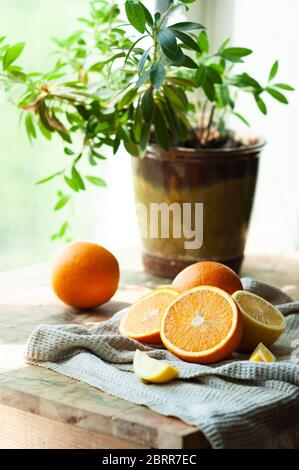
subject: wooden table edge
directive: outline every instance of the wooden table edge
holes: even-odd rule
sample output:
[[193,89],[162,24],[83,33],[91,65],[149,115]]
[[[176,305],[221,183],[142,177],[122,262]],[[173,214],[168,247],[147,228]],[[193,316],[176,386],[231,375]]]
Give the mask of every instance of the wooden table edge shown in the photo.
[[[74,426],[81,429],[95,433],[102,434],[148,448],[165,449],[171,448],[176,449],[201,449],[210,447],[208,442],[200,430],[186,423],[189,429],[185,429],[181,432],[174,433],[140,424],[137,420],[134,424],[131,416],[127,416],[123,412],[116,416],[116,415],[93,413],[87,416],[82,409],[44,398],[42,409],[37,406],[39,397],[29,392],[19,392],[16,389],[0,384],[0,403],[11,408],[20,410],[24,412]],[[128,436],[128,424],[134,427],[134,433]],[[19,393],[23,396],[23,400],[20,400]],[[147,439],[149,430],[151,435]]]

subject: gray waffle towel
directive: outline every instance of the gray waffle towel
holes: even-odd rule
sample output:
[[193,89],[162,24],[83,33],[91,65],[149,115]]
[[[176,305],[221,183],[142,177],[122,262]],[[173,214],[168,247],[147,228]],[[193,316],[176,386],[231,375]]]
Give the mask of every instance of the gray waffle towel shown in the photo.
[[[288,296],[278,289],[245,277],[243,283],[245,289],[258,294],[276,305],[287,318],[287,329],[271,349],[278,359],[277,363],[254,363],[248,361],[245,355],[235,354],[230,360],[207,366],[187,363],[180,360],[164,349],[154,348],[123,337],[118,332],[118,323],[125,310],[116,314],[109,320],[98,324],[90,329],[77,325],[40,325],[32,333],[28,341],[25,355],[27,361],[31,364],[44,367],[89,384],[112,395],[134,403],[144,405],[159,413],[177,417],[199,428],[204,434],[213,448],[253,448],[270,439],[274,439],[283,432],[298,429],[299,419],[299,302],[295,302]],[[180,373],[180,379],[164,385],[144,384],[132,372],[132,362],[134,353],[137,348],[176,367]]]

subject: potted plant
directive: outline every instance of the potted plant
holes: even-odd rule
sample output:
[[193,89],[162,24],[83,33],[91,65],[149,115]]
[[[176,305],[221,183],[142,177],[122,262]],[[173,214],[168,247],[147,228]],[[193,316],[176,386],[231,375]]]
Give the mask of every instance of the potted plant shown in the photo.
[[[82,28],[64,40],[56,39],[59,57],[53,69],[46,73],[28,73],[15,63],[25,47],[23,43],[9,45],[1,38],[0,59],[3,65],[0,80],[8,92],[18,96],[18,105],[23,112],[25,125],[30,139],[35,139],[39,130],[48,140],[57,133],[64,142],[65,163],[62,169],[38,182],[38,185],[60,177],[66,189],[59,191],[55,210],[61,210],[71,199],[70,191],[76,192],[85,191],[87,182],[102,187],[106,184],[98,175],[83,175],[79,166],[86,158],[95,169],[107,155],[107,146],[114,154],[122,152],[122,145],[132,155],[135,190],[138,206],[146,209],[139,211],[139,225],[143,227],[153,204],[165,204],[169,207],[184,208],[186,204],[191,205],[190,221],[195,223],[196,215],[192,206],[203,202],[203,242],[200,247],[191,244],[186,249],[186,237],[183,217],[177,222],[181,229],[181,236],[177,236],[175,224],[166,238],[159,234],[161,219],[155,219],[155,236],[146,235],[143,239],[145,268],[150,272],[162,276],[171,277],[188,264],[201,259],[214,259],[227,264],[238,271],[241,265],[256,185],[259,156],[265,142],[261,137],[242,137],[229,128],[230,117],[234,116],[248,125],[247,119],[238,112],[237,99],[240,92],[251,94],[261,112],[267,114],[264,96],[268,95],[283,103],[289,103],[283,92],[294,90],[291,86],[277,81],[278,61],[273,64],[265,84],[260,83],[241,68],[245,57],[253,52],[247,48],[230,46],[228,39],[215,51],[210,51],[207,32],[202,24],[187,21],[173,24],[170,17],[178,8],[187,8],[194,0],[175,0],[164,13],[156,12],[153,17],[140,0],[126,0],[125,7],[128,23],[120,20],[120,11],[117,3],[104,0],[92,1],[90,18],[79,18]],[[67,235],[68,226],[66,222],[52,238],[61,238]],[[174,210],[168,212],[169,222],[174,222]]]

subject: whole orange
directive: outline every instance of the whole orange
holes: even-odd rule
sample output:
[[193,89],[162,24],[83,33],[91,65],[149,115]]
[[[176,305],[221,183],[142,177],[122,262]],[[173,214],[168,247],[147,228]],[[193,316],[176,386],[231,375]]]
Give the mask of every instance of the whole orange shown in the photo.
[[232,269],[220,263],[211,261],[203,261],[191,265],[187,267],[178,274],[173,281],[172,286],[176,291],[182,292],[198,286],[212,286],[217,287],[225,291],[231,295],[238,290],[243,290],[243,287],[239,277]]
[[77,241],[66,245],[57,253],[52,266],[52,270],[51,281],[53,289],[56,294],[63,302],[72,307],[81,309],[92,308],[103,304],[110,300],[117,290],[119,282],[119,267],[118,262],[113,254],[100,245],[94,243]]

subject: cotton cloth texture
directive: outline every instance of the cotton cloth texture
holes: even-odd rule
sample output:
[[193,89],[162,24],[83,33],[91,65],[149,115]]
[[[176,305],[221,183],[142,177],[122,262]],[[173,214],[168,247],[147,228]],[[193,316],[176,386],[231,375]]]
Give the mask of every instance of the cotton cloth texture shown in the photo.
[[[89,329],[76,324],[58,326],[52,325],[41,325],[35,328],[30,337],[26,346],[25,357],[28,363],[50,369],[66,376],[79,380],[110,394],[136,404],[144,405],[161,414],[177,417],[190,424],[199,428],[214,449],[231,448],[255,448],[262,447],[264,442],[277,438],[282,432],[298,430],[299,422],[299,302],[295,302],[281,290],[249,278],[242,278],[244,289],[259,295],[278,307],[286,317],[287,329],[271,349],[279,361],[275,363],[256,363],[247,361],[248,356],[236,353],[228,360],[210,365],[198,365],[184,362],[165,349],[139,343],[121,336],[118,330],[119,322],[126,310],[120,311],[107,321],[100,323]],[[142,383],[133,372],[133,357],[136,349],[144,351],[154,358],[163,360],[179,369],[179,379],[167,384],[159,385]]]

